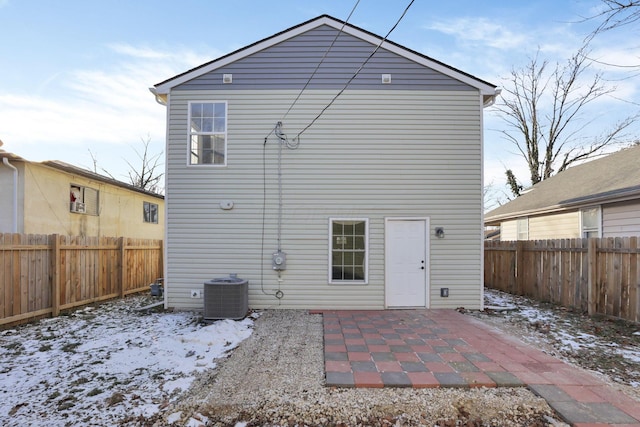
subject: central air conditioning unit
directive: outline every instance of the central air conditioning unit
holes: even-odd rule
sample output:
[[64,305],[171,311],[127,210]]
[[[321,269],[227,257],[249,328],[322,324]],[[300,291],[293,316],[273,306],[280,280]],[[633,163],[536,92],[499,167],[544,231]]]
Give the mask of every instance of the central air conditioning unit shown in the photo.
[[204,320],[233,319],[237,320],[245,317],[248,311],[248,281],[238,278],[236,274],[232,274],[228,277],[212,279],[204,283]]

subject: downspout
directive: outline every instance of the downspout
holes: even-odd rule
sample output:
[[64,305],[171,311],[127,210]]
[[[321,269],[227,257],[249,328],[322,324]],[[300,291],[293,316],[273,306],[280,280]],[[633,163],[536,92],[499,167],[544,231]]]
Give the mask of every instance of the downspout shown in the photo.
[[12,229],[12,233],[17,233],[18,211],[18,188],[17,190],[18,182],[18,172],[17,168],[9,163],[8,159],[5,156],[3,159],[3,164],[13,170],[13,216]]

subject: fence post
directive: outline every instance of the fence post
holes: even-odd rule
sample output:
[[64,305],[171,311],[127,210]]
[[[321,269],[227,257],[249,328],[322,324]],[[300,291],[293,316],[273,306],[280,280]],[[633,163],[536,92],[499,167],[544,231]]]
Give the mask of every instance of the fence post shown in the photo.
[[120,298],[123,298],[125,294],[125,288],[126,268],[125,245],[125,241],[124,237],[118,237],[118,247],[119,257],[118,268],[119,294]]
[[516,243],[516,278],[515,282],[516,288],[516,292],[512,292],[517,295],[525,295],[524,290],[525,275],[524,268],[524,253],[525,245],[526,241],[522,240],[518,240]]
[[60,234],[53,234],[51,237],[51,306],[51,316],[56,317],[60,314],[60,238]]
[[596,292],[595,288],[597,284],[597,238],[588,238],[588,288],[587,292],[588,304],[588,313],[590,316],[596,313]]

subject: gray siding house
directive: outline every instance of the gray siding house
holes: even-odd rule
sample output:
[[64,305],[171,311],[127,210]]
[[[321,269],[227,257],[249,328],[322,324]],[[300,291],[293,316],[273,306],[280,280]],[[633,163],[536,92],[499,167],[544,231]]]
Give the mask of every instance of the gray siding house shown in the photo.
[[165,305],[169,308],[203,310],[203,282],[234,273],[247,280],[250,308],[362,309],[482,307],[483,284],[483,205],[482,194],[483,108],[493,103],[498,91],[494,85],[325,14],[157,84],[151,90],[167,110]]
[[500,240],[539,240],[569,238],[607,237],[627,237],[640,236],[640,144],[570,168],[533,186],[526,193],[486,214],[485,221],[486,226],[500,227]]

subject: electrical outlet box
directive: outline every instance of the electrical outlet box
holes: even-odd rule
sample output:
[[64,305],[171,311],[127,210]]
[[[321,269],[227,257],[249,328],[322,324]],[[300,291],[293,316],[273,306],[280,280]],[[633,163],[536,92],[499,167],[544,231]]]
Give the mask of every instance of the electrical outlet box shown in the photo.
[[191,298],[198,299],[196,298],[201,298],[202,296],[201,290],[191,290],[190,293]]

